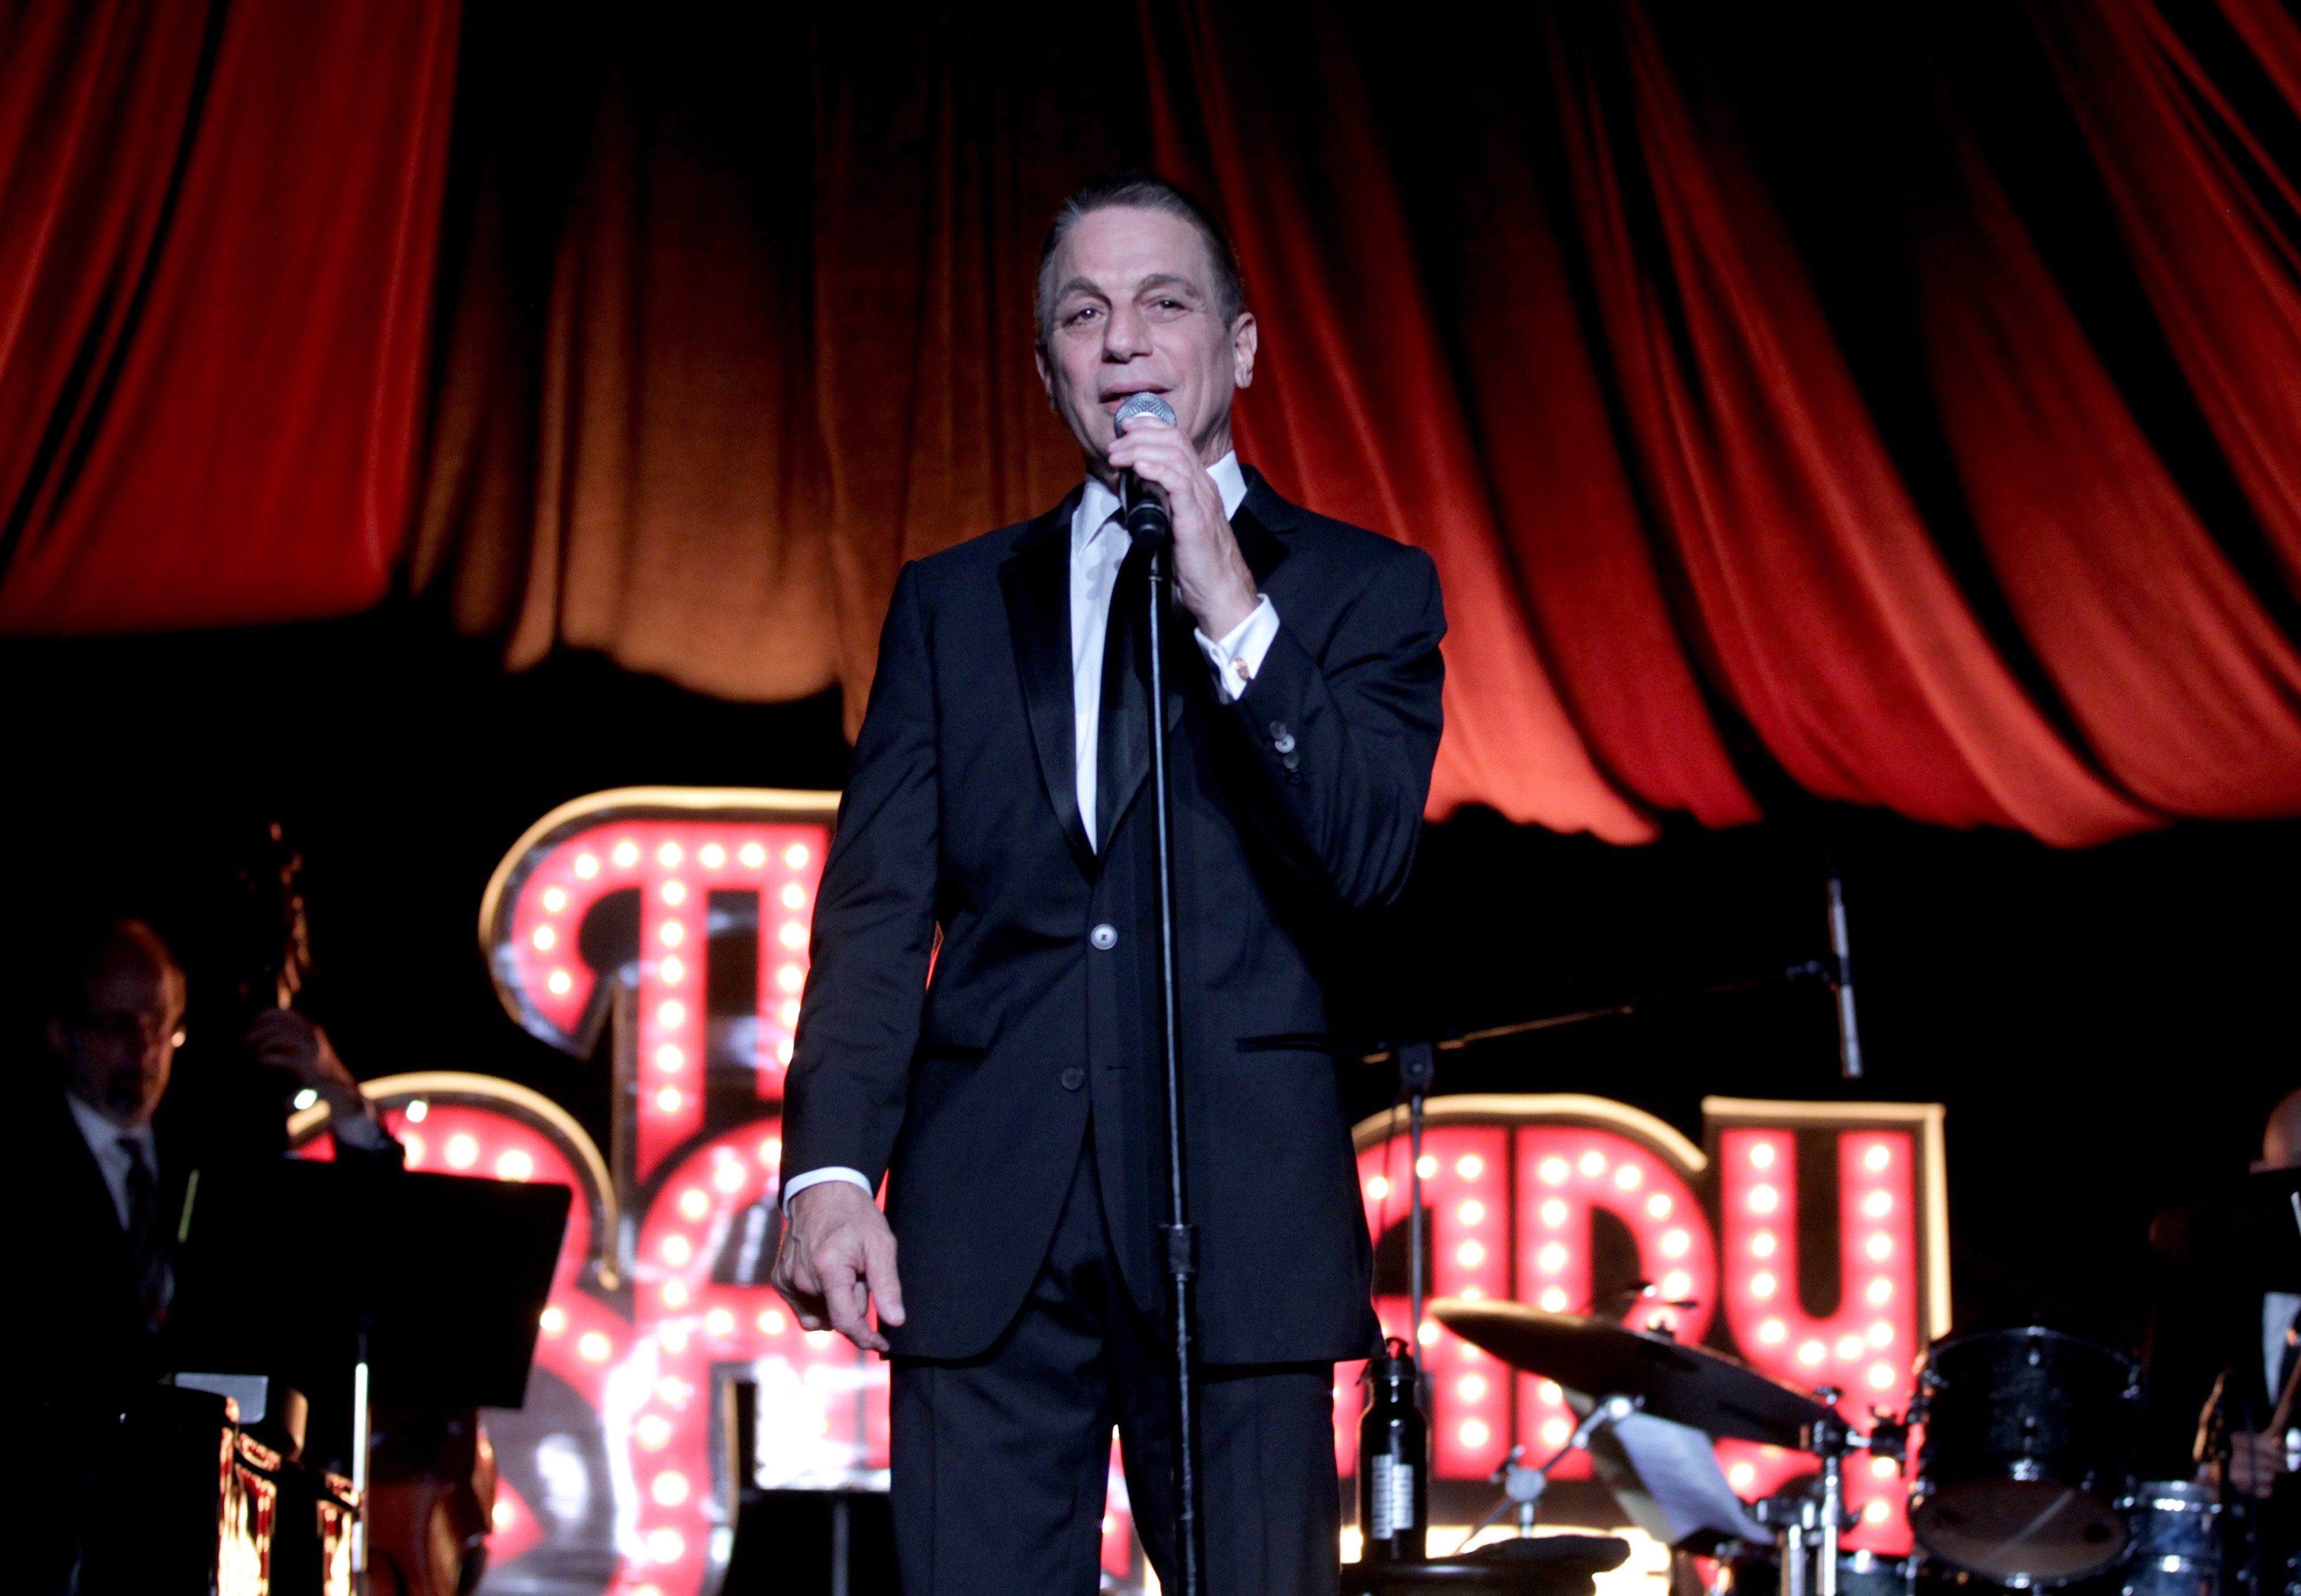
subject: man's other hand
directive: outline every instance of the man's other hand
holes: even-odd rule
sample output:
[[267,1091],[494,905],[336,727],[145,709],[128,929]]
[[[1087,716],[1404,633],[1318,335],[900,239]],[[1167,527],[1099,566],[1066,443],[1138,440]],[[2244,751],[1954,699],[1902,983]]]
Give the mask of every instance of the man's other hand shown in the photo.
[[312,1090],[329,1103],[332,1115],[344,1118],[364,1116],[369,1109],[355,1078],[335,1052],[323,1030],[293,1009],[268,1009],[257,1016],[246,1039],[259,1065],[291,1072],[300,1085]]
[[2234,1492],[2265,1500],[2271,1495],[2276,1477],[2286,1470],[2286,1450],[2283,1437],[2278,1434],[2238,1433],[2230,1435],[2230,1455],[2228,1466],[2230,1485]]
[[866,1312],[874,1298],[883,1323],[899,1326],[906,1321],[896,1266],[896,1242],[883,1216],[870,1196],[846,1180],[827,1180],[805,1189],[792,1200],[772,1282],[791,1307],[804,1330],[835,1329],[859,1348],[886,1353],[890,1343],[871,1326]]

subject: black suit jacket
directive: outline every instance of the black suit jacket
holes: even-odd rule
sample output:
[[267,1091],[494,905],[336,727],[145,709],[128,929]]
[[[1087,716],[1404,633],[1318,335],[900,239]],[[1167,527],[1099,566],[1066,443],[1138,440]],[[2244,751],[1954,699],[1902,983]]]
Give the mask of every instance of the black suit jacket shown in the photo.
[[[815,914],[812,967],[786,1090],[783,1167],[790,1175],[834,1164],[886,1176],[908,1321],[887,1333],[896,1354],[954,1359],[981,1353],[1011,1320],[1036,1274],[1091,1123],[1110,1232],[1136,1301],[1155,1309],[1163,1289],[1152,1247],[1166,1214],[1155,841],[1149,773],[1148,673],[1117,671],[1097,784],[1110,834],[1093,849],[1075,802],[1068,564],[1073,496],[1051,512],[905,567],[885,622],[876,676]],[[1168,626],[1167,683],[1189,1200],[1201,1241],[1200,1346],[1211,1363],[1304,1362],[1364,1356],[1376,1331],[1368,1303],[1369,1256],[1319,976],[1322,946],[1401,889],[1414,851],[1440,730],[1443,619],[1435,567],[1424,553],[1290,505],[1251,472],[1235,535],[1282,624],[1257,677],[1237,703],[1219,702],[1184,616]],[[1099,925],[1117,933],[1108,950],[1092,944]]]

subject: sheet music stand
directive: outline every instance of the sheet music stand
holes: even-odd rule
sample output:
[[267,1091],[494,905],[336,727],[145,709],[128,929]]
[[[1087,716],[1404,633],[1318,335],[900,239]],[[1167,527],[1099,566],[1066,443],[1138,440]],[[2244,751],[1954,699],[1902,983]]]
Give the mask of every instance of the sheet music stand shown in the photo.
[[[175,1290],[168,1328],[170,1358],[176,1367],[297,1376],[339,1400],[347,1390],[352,1411],[352,1467],[364,1519],[369,1402],[439,1409],[521,1406],[573,1195],[567,1188],[281,1158],[202,1172],[180,1219]],[[364,1567],[364,1526],[356,1530],[355,1568]]]

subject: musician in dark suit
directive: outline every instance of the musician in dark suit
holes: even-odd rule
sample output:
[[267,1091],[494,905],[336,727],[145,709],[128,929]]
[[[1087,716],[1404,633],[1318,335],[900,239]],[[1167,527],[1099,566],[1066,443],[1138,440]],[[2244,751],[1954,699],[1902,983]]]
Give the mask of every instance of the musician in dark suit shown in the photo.
[[[163,940],[144,923],[123,919],[66,936],[51,953],[39,1028],[45,1053],[19,1083],[31,1109],[7,1159],[10,1216],[25,1282],[37,1291],[42,1329],[39,1380],[29,1387],[38,1431],[60,1475],[88,1477],[131,1388],[167,1370],[164,1326],[173,1285],[171,1250],[193,1170],[285,1151],[286,1092],[305,1086],[330,1100],[340,1144],[396,1161],[397,1149],[370,1115],[356,1084],[318,1028],[295,1012],[273,1009],[258,1018],[236,1067],[188,1085],[175,1079],[188,994],[183,970]],[[69,1513],[43,1517],[41,1548],[68,1570],[74,1520]],[[36,1573],[35,1589],[61,1581]]]
[[[1439,735],[1443,614],[1434,565],[1420,552],[1290,505],[1234,455],[1228,423],[1234,392],[1251,381],[1258,337],[1227,243],[1198,206],[1155,179],[1117,179],[1083,189],[1058,214],[1040,270],[1038,364],[1052,404],[1083,447],[1088,480],[1052,511],[904,568],[883,631],[877,674],[815,915],[814,959],[785,1104],[783,1191],[791,1216],[776,1279],[802,1319],[891,1355],[893,1497],[903,1584],[916,1592],[1092,1592],[1110,1429],[1122,1431],[1134,1511],[1162,1580],[1174,1582],[1170,1361],[1155,1228],[1167,1218],[1157,874],[1150,761],[1145,556],[1130,549],[1115,493],[1125,470],[1162,491],[1172,512],[1176,603],[1167,664],[1189,1205],[1196,1227],[1209,1592],[1333,1592],[1339,1524],[1331,1435],[1332,1365],[1373,1345],[1367,1242],[1320,981],[1323,950],[1406,878]],[[1177,422],[1114,428],[1118,404],[1141,391],[1163,396]]]

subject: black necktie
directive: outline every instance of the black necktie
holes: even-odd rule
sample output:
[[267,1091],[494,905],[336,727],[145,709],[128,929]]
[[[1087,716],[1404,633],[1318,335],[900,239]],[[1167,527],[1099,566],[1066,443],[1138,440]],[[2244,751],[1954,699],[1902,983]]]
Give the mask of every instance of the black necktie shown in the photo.
[[[1113,583],[1106,634],[1097,744],[1097,814],[1092,820],[1098,851],[1106,848],[1131,767],[1147,761],[1149,547],[1138,544],[1129,550]],[[1142,749],[1132,746],[1137,740],[1145,742]]]
[[122,1135],[117,1143],[129,1160],[126,1184],[128,1219],[125,1234],[130,1248],[131,1277],[146,1332],[156,1333],[165,1312],[167,1260],[159,1215],[157,1184],[138,1139]]

